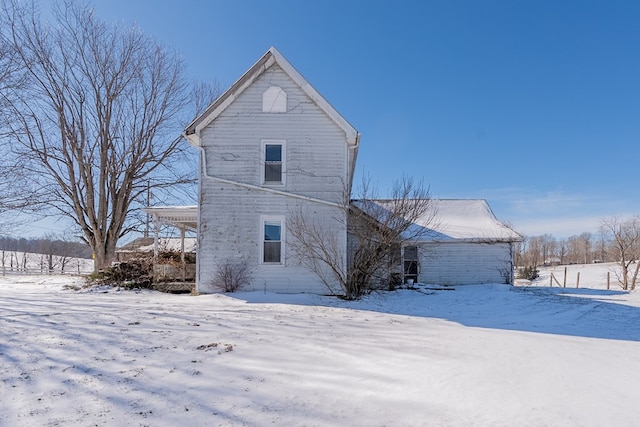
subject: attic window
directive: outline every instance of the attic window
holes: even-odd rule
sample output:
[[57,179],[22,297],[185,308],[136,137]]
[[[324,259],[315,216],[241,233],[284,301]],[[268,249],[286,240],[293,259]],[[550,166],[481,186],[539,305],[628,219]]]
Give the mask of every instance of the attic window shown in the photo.
[[262,96],[262,111],[265,113],[285,113],[287,110],[287,95],[285,91],[281,88],[277,86],[272,86],[265,90]]

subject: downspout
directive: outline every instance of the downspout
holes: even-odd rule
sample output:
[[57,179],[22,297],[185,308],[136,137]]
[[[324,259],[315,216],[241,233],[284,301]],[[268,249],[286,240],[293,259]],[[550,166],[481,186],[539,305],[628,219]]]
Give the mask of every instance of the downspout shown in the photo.
[[352,145],[348,140],[349,145],[348,148],[348,158],[350,162],[348,166],[349,180],[348,192],[347,197],[347,204],[350,201],[352,188],[353,178],[355,174],[355,168],[357,155],[359,147],[360,139],[360,133],[357,133]]

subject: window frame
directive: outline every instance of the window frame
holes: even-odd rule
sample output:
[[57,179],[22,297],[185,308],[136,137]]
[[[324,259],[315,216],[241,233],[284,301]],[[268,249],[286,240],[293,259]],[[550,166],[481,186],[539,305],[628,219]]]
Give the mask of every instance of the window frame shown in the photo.
[[[261,141],[262,142],[261,147],[261,184],[267,186],[286,186],[286,141],[284,140],[266,139]],[[280,181],[267,181],[266,178],[267,161],[266,156],[266,150],[268,145],[280,145],[281,149],[281,158],[280,162],[281,168]]]
[[[420,276],[420,264],[419,245],[408,245],[402,247],[402,260],[403,278],[403,282],[407,283],[407,279],[413,279],[416,283]],[[411,253],[415,251],[415,257],[413,253]],[[415,273],[411,272],[415,269]]]
[[[260,254],[259,263],[262,265],[281,266],[285,266],[285,238],[286,234],[285,221],[285,216],[269,215],[262,215],[260,218],[260,229],[259,233],[260,243]],[[265,226],[269,223],[275,223],[275,222],[279,223],[280,229],[280,260],[276,262],[274,261],[265,261],[265,246],[266,242],[273,242],[273,240],[266,240]]]

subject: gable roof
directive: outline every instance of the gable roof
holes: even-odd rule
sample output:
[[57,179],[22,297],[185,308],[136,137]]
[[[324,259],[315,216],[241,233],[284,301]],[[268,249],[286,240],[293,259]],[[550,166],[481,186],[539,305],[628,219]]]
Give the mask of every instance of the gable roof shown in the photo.
[[252,67],[213,103],[185,129],[184,135],[194,146],[200,146],[200,131],[214,120],[247,88],[261,75],[274,64],[278,65],[333,122],[345,132],[349,146],[357,149],[359,142],[360,135],[352,125],[338,113],[336,109],[323,97],[310,84],[284,57],[275,47],[271,47]]
[[[478,242],[515,242],[524,240],[522,236],[497,219],[485,199],[431,199],[427,211],[414,223],[413,228],[408,234],[421,236],[419,240],[423,242],[440,242],[455,241]],[[389,204],[390,200],[372,200],[376,205],[383,209]],[[357,206],[362,209],[363,204],[359,202]]]
[[[416,221],[419,225],[424,226],[436,233],[427,234],[426,240],[434,240],[443,241],[450,240],[481,241],[500,241],[505,242],[522,241],[522,236],[497,219],[486,200],[482,199],[433,199],[431,207],[433,211],[433,224],[422,224],[422,220]],[[426,219],[431,218],[427,215]]]

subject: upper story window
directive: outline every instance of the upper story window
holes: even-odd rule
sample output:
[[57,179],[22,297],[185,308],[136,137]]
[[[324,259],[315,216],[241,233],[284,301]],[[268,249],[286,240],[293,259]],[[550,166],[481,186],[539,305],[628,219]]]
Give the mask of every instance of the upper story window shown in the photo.
[[285,91],[281,88],[277,86],[272,86],[265,90],[262,96],[262,111],[265,113],[286,113],[287,109],[287,95]]
[[264,156],[263,171],[263,184],[284,184],[284,169],[285,164],[284,159],[284,141],[278,141],[268,140],[263,142],[263,152]]

